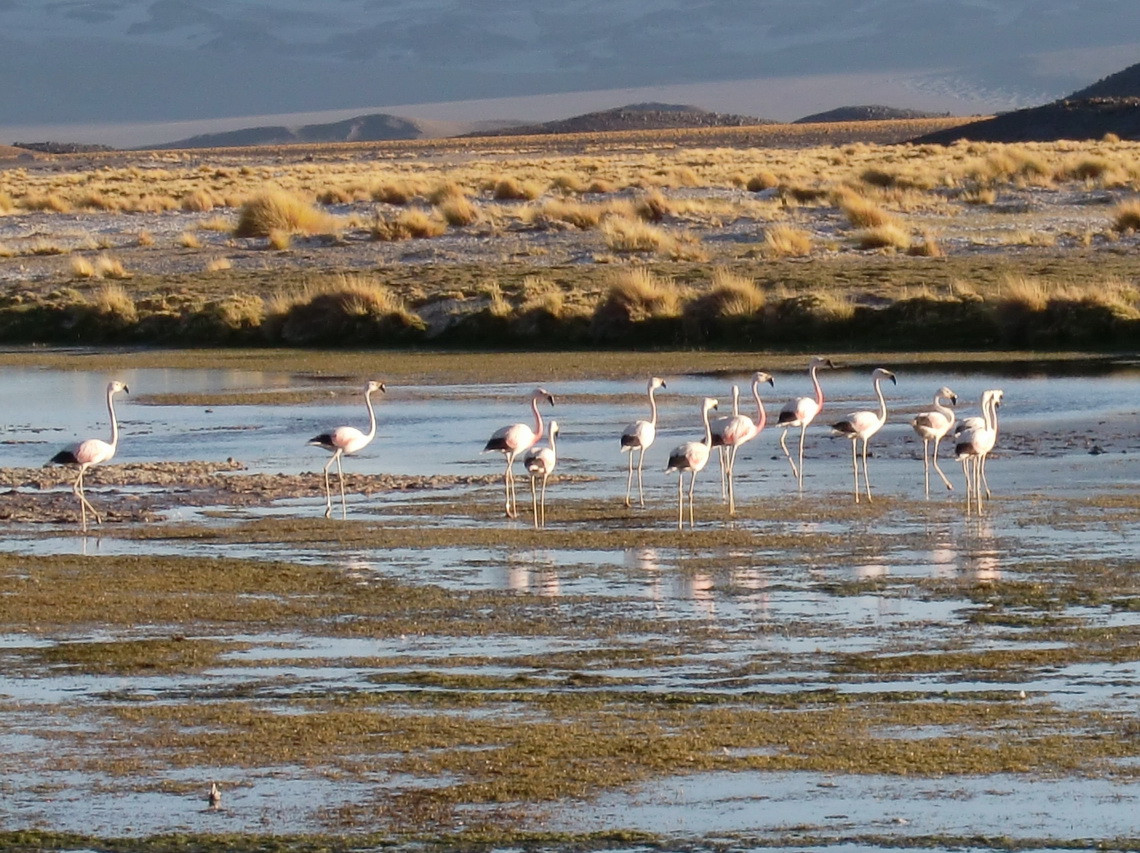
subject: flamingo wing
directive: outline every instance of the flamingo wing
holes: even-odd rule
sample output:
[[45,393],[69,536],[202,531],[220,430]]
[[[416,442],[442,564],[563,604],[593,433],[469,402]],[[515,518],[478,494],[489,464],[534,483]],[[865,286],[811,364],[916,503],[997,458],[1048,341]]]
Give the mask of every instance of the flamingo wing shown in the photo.
[[554,452],[548,447],[544,447],[527,454],[524,459],[524,466],[528,472],[538,475],[549,475],[554,470],[556,463],[556,457]]
[[[740,445],[748,441],[758,433],[755,424],[749,417],[742,415],[729,417],[721,433],[722,443],[728,446]],[[716,444],[715,432],[713,444]]]
[[484,448],[484,452],[497,451],[516,454],[524,451],[533,446],[537,439],[535,433],[527,424],[517,423],[500,429],[493,433]]
[[709,446],[703,442],[691,441],[675,447],[670,453],[666,472],[679,471],[690,471],[694,473],[699,472],[707,464],[709,456]]
[[820,405],[814,398],[806,397],[801,397],[787,403],[781,410],[777,423],[783,426],[805,426],[815,418],[820,409]]
[[878,431],[883,424],[877,413],[865,410],[853,412],[847,415],[845,419],[831,426],[837,432],[854,438],[866,438]]
[[626,427],[621,436],[621,446],[623,450],[627,449],[638,448],[644,449],[649,447],[655,439],[655,427],[651,422],[644,420],[639,420]]
[[936,411],[918,413],[911,421],[912,428],[923,438],[940,438],[946,435],[951,429],[953,422],[940,412]]
[[110,460],[115,454],[115,447],[100,439],[92,438],[69,446],[55,455],[51,460],[51,463],[84,466],[97,465]]

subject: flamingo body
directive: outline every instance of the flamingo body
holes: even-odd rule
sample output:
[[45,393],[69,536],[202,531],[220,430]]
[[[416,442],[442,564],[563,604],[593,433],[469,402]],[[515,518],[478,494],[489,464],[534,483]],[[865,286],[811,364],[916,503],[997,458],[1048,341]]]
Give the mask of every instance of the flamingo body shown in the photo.
[[[933,400],[934,410],[918,413],[910,422],[915,432],[923,442],[924,475],[926,496],[929,497],[929,468],[931,463],[949,491],[954,489],[938,464],[938,444],[953,430],[956,420],[954,412],[946,406],[942,405],[940,401],[944,399],[949,401],[951,405],[956,405],[958,401],[957,395],[944,385],[935,394]],[[933,441],[933,454],[926,452]]]
[[987,497],[992,496],[985,477],[985,461],[996,444],[997,434],[997,408],[1000,406],[1004,393],[1001,389],[992,389],[984,392],[982,396],[982,424],[977,423],[978,417],[964,419],[962,428],[957,432],[955,444],[955,455],[962,464],[967,483],[967,514],[970,510],[972,493],[975,498],[978,512],[982,511],[982,489],[984,485]]
[[[714,428],[712,432],[712,446],[722,446],[722,463],[727,470],[727,493],[730,515],[736,515],[734,481],[736,455],[742,446],[758,436],[766,424],[767,418],[759,393],[759,384],[766,382],[774,387],[774,380],[769,373],[758,371],[753,374],[751,382],[751,391],[757,407],[756,421],[746,415],[738,414],[718,420],[719,431]],[[738,390],[734,387],[734,399]]]
[[[817,372],[820,367],[834,368],[834,364],[828,359],[815,355],[809,362],[809,373],[815,392],[815,397],[801,397],[793,399],[783,406],[777,420],[777,425],[785,428],[780,439],[780,443],[791,466],[799,488],[802,490],[803,480],[803,458],[806,429],[822,410],[824,402],[824,396],[818,380]],[[799,465],[793,460],[786,444],[787,428],[800,427],[799,454]]]
[[674,447],[669,455],[665,473],[678,472],[678,530],[683,529],[683,476],[686,471],[690,473],[689,496],[689,513],[690,527],[694,527],[693,494],[696,475],[706,466],[711,452],[712,440],[709,412],[717,408],[719,402],[712,398],[704,398],[702,406],[702,413],[705,430],[705,437],[703,441],[690,441]]
[[323,469],[326,491],[326,508],[325,517],[330,519],[332,512],[332,502],[329,469],[335,463],[337,467],[342,499],[342,519],[346,517],[346,505],[345,490],[341,457],[355,454],[371,443],[375,436],[376,430],[375,414],[371,401],[371,395],[378,391],[382,393],[386,392],[386,386],[381,382],[373,380],[368,382],[363,390],[370,423],[369,431],[365,433],[352,426],[340,426],[328,432],[320,434],[310,439],[307,444],[320,447],[334,454]]
[[[557,451],[555,441],[560,429],[556,420],[551,420],[549,425],[548,440],[548,445],[543,447],[532,447],[523,458],[523,464],[530,476],[534,514],[534,524],[536,528],[545,528],[545,498],[546,484],[549,477],[553,472],[557,463]],[[536,480],[540,476],[542,480],[541,497],[541,504],[537,500],[535,492]]]

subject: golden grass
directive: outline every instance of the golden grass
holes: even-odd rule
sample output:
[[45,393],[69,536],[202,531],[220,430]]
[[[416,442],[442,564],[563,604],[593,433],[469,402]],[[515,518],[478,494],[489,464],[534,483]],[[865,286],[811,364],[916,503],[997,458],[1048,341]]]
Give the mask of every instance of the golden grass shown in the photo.
[[799,257],[809,255],[812,249],[813,239],[809,232],[788,225],[778,224],[766,229],[764,235],[764,254],[771,257]]
[[126,279],[131,277],[120,260],[112,256],[105,254],[101,254],[95,259],[94,266],[96,275],[101,278]]
[[117,284],[107,284],[92,293],[87,302],[99,316],[106,319],[112,319],[123,325],[129,325],[137,322],[138,316],[137,308],[133,300],[123,287]]
[[521,181],[514,177],[508,176],[499,179],[493,183],[491,192],[493,199],[503,201],[520,200],[531,201],[539,197],[542,193],[542,188],[531,182]]
[[95,268],[92,262],[87,258],[81,255],[77,255],[72,257],[70,264],[71,273],[73,277],[81,279],[89,279],[95,277]]
[[674,205],[659,191],[654,189],[638,197],[634,202],[633,209],[636,216],[648,222],[659,223],[674,213]]
[[895,224],[895,217],[873,201],[857,193],[849,188],[842,188],[836,192],[835,203],[843,213],[851,225],[857,228],[873,229]]
[[197,249],[202,247],[202,243],[200,238],[192,232],[186,231],[181,234],[178,239],[178,244],[185,248]]
[[219,257],[210,260],[204,268],[206,272],[210,273],[223,271],[231,269],[232,265],[231,261],[227,258],[223,257]]
[[1042,311],[1047,307],[1050,296],[1050,289],[1046,283],[1039,279],[1022,275],[1008,274],[999,279],[997,291],[1000,299],[1008,304],[1019,306],[1031,311]]
[[710,291],[707,297],[708,304],[713,307],[716,315],[722,317],[745,317],[752,316],[762,311],[766,303],[765,293],[757,286],[754,280],[718,267],[713,272]]
[[389,219],[377,214],[370,228],[371,239],[385,241],[396,241],[408,239],[422,239],[436,237],[446,233],[447,222],[422,210],[413,208],[405,210],[393,218]]
[[601,229],[607,247],[614,252],[623,253],[650,253],[669,254],[677,248],[677,240],[664,229],[641,220],[634,220],[618,217],[609,217],[602,224]]
[[11,196],[6,192],[0,192],[0,215],[5,215],[10,213],[15,210],[16,205]]
[[669,278],[663,278],[644,268],[638,267],[621,272],[610,287],[598,311],[617,310],[634,322],[650,318],[666,318],[680,316],[687,294]]
[[272,231],[309,234],[327,232],[334,228],[335,220],[292,193],[274,189],[265,191],[248,200],[240,209],[238,222],[233,231],[235,237],[268,237]]
[[751,176],[747,180],[745,184],[746,189],[752,192],[759,192],[775,188],[779,186],[780,182],[777,176],[773,173],[766,170],[762,170]]
[[479,220],[479,211],[469,198],[461,194],[446,197],[437,203],[437,209],[439,214],[448,225],[459,227],[472,225]]

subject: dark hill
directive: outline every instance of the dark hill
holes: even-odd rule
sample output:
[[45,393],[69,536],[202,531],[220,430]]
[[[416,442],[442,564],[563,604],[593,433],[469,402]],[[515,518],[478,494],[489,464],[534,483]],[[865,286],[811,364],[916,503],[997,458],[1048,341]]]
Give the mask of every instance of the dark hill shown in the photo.
[[1016,142],[1099,139],[1110,133],[1127,140],[1140,140],[1140,97],[1110,98],[1067,99],[1042,106],[1009,112],[991,118],[926,135],[912,141],[916,143],[950,144],[957,140],[964,139],[973,141]]
[[295,128],[280,126],[265,126],[201,135],[153,147],[166,149],[183,148],[239,147],[245,146],[364,141],[405,140],[424,138],[425,134],[421,125],[414,121],[387,114],[370,114],[332,123],[307,125]]
[[896,120],[904,120],[943,117],[950,113],[936,113],[918,110],[898,108],[879,105],[864,105],[862,106],[846,106],[806,116],[793,122],[795,124],[839,122]]
[[1070,95],[1068,100],[1078,100],[1094,98],[1119,98],[1140,97],[1140,64],[1136,64],[1106,77],[1089,86]]
[[717,113],[691,106],[654,103],[641,103],[600,111],[534,125],[525,125],[503,130],[469,135],[531,135],[622,131],[627,130],[662,130],[682,128],[750,126],[775,123],[750,116]]

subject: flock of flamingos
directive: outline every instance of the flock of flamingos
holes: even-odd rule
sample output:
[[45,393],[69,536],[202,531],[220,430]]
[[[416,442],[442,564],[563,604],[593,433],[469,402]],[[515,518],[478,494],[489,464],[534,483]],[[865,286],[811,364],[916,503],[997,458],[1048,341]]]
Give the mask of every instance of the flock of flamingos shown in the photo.
[[[997,440],[997,410],[1004,394],[999,388],[983,392],[980,416],[958,420],[949,405],[957,405],[958,397],[945,385],[934,396],[932,409],[918,414],[909,422],[924,445],[923,456],[926,493],[929,497],[931,465],[948,489],[954,488],[938,464],[939,443],[951,435],[956,459],[961,462],[966,479],[967,512],[982,509],[982,491],[990,496],[984,465]],[[684,473],[689,472],[688,513],[690,527],[694,526],[693,493],[697,474],[705,468],[715,447],[720,455],[722,495],[728,502],[730,515],[735,515],[734,462],[740,447],[763,431],[767,420],[759,389],[761,384],[775,385],[772,376],[759,370],[750,379],[757,412],[755,420],[738,411],[739,390],[734,386],[733,415],[709,419],[720,403],[714,398],[702,399],[703,440],[685,442],[671,449],[665,471],[678,474],[678,529],[684,529]],[[535,528],[545,527],[545,486],[557,463],[558,423],[552,419],[545,430],[539,403],[555,404],[552,394],[539,387],[530,397],[535,427],[520,422],[494,431],[483,452],[503,452],[507,464],[504,475],[506,516],[518,516],[513,465],[519,456],[530,478]],[[776,425],[784,429],[779,442],[802,490],[805,431],[822,411],[824,400],[817,370],[835,367],[829,359],[816,356],[807,367],[815,395],[796,398],[782,406]],[[86,533],[88,511],[99,524],[102,518],[84,495],[83,480],[87,469],[113,459],[120,436],[114,408],[114,394],[130,390],[122,381],[111,381],[106,390],[111,426],[110,441],[93,438],[69,445],[46,463],[73,466],[78,472],[72,488],[80,504],[82,529]],[[363,391],[369,418],[368,433],[351,426],[340,426],[311,438],[308,443],[333,454],[324,467],[327,519],[334,509],[329,469],[335,462],[340,483],[342,518],[347,516],[342,458],[366,447],[376,436],[376,419],[371,396],[386,389],[382,382],[369,381]],[[867,500],[872,501],[867,462],[868,441],[886,424],[887,409],[880,382],[896,382],[894,373],[879,367],[871,373],[879,409],[852,412],[830,426],[833,431],[851,439],[855,502],[860,502],[859,444],[861,440],[862,478]],[[655,441],[657,417],[656,391],[667,386],[660,377],[651,377],[646,384],[651,417],[630,423],[620,435],[621,452],[629,452],[625,505],[631,505],[635,453],[639,504],[644,507],[642,472],[645,452]],[[798,463],[786,445],[787,429],[799,427]]]

